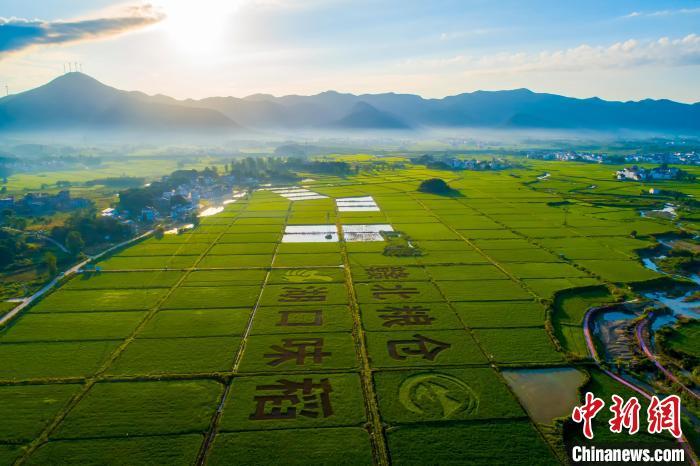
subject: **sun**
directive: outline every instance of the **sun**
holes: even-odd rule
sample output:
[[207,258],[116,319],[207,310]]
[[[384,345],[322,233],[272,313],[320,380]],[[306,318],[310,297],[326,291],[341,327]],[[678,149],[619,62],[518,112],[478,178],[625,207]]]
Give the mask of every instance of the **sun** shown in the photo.
[[157,4],[164,11],[166,18],[161,25],[175,43],[179,51],[190,54],[199,59],[205,59],[215,57],[222,49],[225,40],[227,28],[230,24],[231,17],[235,10],[236,2],[229,0],[162,0]]

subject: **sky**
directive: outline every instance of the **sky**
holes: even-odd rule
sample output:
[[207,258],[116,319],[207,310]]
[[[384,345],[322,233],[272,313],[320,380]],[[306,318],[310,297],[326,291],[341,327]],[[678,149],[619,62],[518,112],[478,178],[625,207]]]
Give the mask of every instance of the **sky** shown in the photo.
[[611,100],[670,99],[685,102],[700,102],[700,1],[562,0],[159,0],[117,2],[102,0],[0,0],[0,85],[13,94],[41,85],[62,74],[67,63],[114,87],[182,98],[201,98],[211,96],[244,96],[257,93],[309,95],[328,90],[357,93],[398,92],[437,98],[471,91],[524,88],[582,98],[596,96]]

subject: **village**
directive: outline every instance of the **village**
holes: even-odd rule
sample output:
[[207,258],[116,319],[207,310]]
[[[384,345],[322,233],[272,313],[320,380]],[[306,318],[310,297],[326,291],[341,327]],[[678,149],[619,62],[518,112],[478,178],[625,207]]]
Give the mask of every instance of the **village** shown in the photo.
[[640,153],[624,155],[613,155],[600,152],[558,151],[535,150],[523,153],[528,159],[541,160],[552,160],[603,164],[634,163],[650,163],[665,164],[688,165],[700,165],[700,154],[694,151],[684,152],[654,153]]
[[489,171],[510,169],[518,167],[519,165],[508,159],[492,157],[490,159],[462,158],[454,156],[424,154],[419,157],[411,159],[412,163],[425,165],[431,168],[440,169],[478,171]]
[[91,201],[84,198],[72,198],[69,190],[62,190],[55,194],[51,194],[43,192],[31,192],[26,194],[20,199],[10,196],[0,199],[0,211],[11,210],[17,215],[30,216],[44,215],[56,212],[62,212],[91,207]]
[[501,170],[513,168],[514,164],[508,160],[497,158],[493,158],[489,160],[469,159],[463,159],[455,158],[446,160],[446,163],[452,168],[458,170],[485,171],[483,170]]
[[616,179],[620,181],[650,181],[673,180],[692,179],[694,176],[676,167],[669,167],[665,164],[662,164],[661,166],[649,169],[635,165],[621,169],[615,172]]
[[141,188],[135,188],[119,192],[119,202],[113,207],[106,208],[101,211],[102,217],[113,217],[125,223],[133,225],[137,222],[149,225],[158,222],[191,222],[198,214],[202,207],[218,204],[224,204],[231,199],[235,178],[230,175],[219,176],[214,172],[205,171],[199,173],[192,171],[177,171],[170,175],[162,177],[160,181],[149,184]]

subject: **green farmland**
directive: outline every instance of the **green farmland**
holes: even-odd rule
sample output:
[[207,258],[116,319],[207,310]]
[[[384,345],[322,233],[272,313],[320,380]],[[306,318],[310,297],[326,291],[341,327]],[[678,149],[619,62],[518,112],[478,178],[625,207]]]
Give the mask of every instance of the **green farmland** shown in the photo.
[[[504,369],[558,367],[590,368],[581,326],[585,308],[612,300],[609,291],[661,276],[642,266],[636,251],[655,243],[653,235],[674,230],[672,222],[638,217],[635,206],[606,206],[599,199],[617,195],[628,186],[612,180],[610,167],[537,162],[530,168],[496,172],[443,172],[416,167],[357,174],[346,178],[315,176],[307,187],[327,198],[291,201],[270,190],[256,190],[184,234],[150,238],[101,261],[101,272],[86,272],[73,277],[0,331],[0,464],[102,464],[107,457],[115,464],[388,464],[505,463],[513,465],[561,464],[565,457],[562,434],[533,421],[500,372]],[[388,225],[407,236],[422,254],[399,256],[383,254],[385,241],[350,241],[342,225]],[[337,233],[338,241],[322,236],[320,242],[283,242],[286,226],[324,225]],[[443,197],[416,191],[421,180],[441,176],[462,195]],[[372,196],[379,210],[344,211],[336,205],[336,198]],[[581,186],[595,185],[606,195],[573,193]],[[532,183],[543,170],[553,173],[550,180]]]

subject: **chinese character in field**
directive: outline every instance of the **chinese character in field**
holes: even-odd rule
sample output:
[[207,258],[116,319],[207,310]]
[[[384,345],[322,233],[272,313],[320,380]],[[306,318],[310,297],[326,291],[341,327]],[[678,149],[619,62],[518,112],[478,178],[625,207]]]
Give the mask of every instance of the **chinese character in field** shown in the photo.
[[279,311],[280,321],[276,323],[276,326],[288,326],[292,327],[297,326],[319,326],[323,325],[323,315],[322,310],[287,310],[283,311]]
[[589,439],[593,439],[592,421],[599,411],[605,406],[605,402],[601,399],[595,397],[592,392],[587,392],[585,396],[585,403],[579,407],[578,406],[573,409],[572,416],[573,421],[579,423],[583,422],[583,432],[585,437]]
[[439,353],[451,347],[451,344],[437,341],[416,333],[413,340],[391,340],[387,342],[387,347],[390,357],[396,360],[405,360],[409,356],[420,356],[424,359],[431,361],[435,360]]
[[367,274],[370,279],[378,280],[395,279],[405,278],[409,276],[409,274],[404,267],[400,266],[372,266],[365,269]]
[[383,326],[385,327],[415,325],[431,325],[436,318],[429,315],[430,309],[419,305],[411,306],[405,305],[403,306],[388,306],[383,308],[377,309],[380,318],[384,320]]
[[613,404],[610,408],[610,410],[613,414],[613,418],[609,420],[610,431],[614,433],[621,433],[623,428],[627,429],[629,434],[633,435],[637,433],[639,429],[639,414],[641,405],[636,397],[631,397],[628,401],[623,404],[624,399],[617,395],[612,395]]
[[269,347],[277,353],[272,353],[264,354],[265,358],[274,359],[266,364],[272,366],[277,366],[288,361],[295,361],[296,365],[304,365],[308,357],[315,363],[321,363],[324,357],[332,355],[331,353],[323,351],[324,338],[290,338],[282,340],[282,345],[273,345]]
[[647,410],[648,422],[648,431],[650,434],[659,433],[667,429],[674,437],[679,438],[682,436],[680,413],[680,398],[676,395],[669,395],[661,401],[656,396],[652,396],[650,404]]
[[287,281],[291,283],[321,282],[327,282],[332,281],[332,277],[321,275],[318,270],[314,270],[294,269],[295,270],[290,270],[285,273],[284,278]]
[[328,291],[327,287],[321,286],[309,285],[307,286],[286,286],[283,288],[284,292],[280,294],[278,302],[319,302],[326,301]]
[[397,284],[392,286],[387,286],[379,284],[375,284],[372,288],[372,293],[375,298],[381,300],[385,300],[392,296],[397,296],[403,299],[409,299],[413,295],[419,294],[418,288],[412,287],[405,287],[401,284]]
[[273,394],[255,395],[254,400],[257,404],[254,413],[248,417],[252,420],[267,420],[296,419],[298,415],[312,418],[332,416],[333,412],[330,400],[331,386],[329,379],[325,378],[316,383],[310,378],[305,378],[301,383],[285,379],[276,380],[279,385],[262,385],[256,386],[256,391],[271,392],[278,392]]

